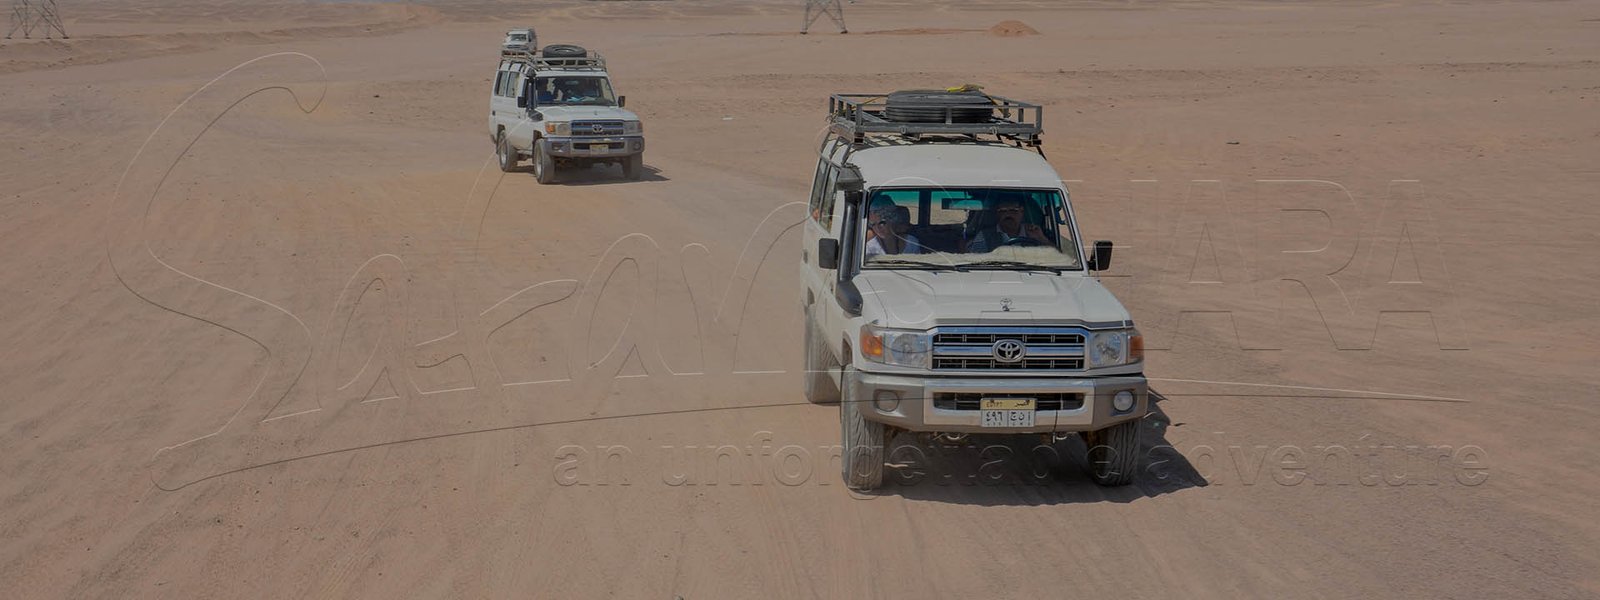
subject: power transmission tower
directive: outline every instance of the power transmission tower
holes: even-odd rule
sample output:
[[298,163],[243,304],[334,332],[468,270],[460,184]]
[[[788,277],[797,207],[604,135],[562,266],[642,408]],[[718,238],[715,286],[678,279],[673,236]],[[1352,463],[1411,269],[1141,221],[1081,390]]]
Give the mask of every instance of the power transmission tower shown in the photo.
[[819,17],[826,15],[838,26],[840,33],[848,33],[844,19],[842,7],[839,0],[806,0],[805,17],[801,32],[803,34],[808,33],[809,28]]
[[46,39],[50,39],[53,32],[58,33],[62,39],[69,39],[58,13],[56,0],[13,0],[11,16],[11,26],[5,37],[10,40],[20,28],[25,38],[29,38],[35,29],[42,30]]

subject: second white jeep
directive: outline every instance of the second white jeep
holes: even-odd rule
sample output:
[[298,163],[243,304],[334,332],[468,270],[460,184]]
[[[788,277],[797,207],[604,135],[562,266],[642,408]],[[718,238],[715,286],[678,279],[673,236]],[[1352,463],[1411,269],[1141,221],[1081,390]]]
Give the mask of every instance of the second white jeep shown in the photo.
[[523,159],[531,159],[533,172],[539,183],[553,183],[558,169],[604,164],[619,164],[626,179],[639,179],[644,171],[643,154],[645,147],[642,123],[637,115],[625,109],[626,97],[614,94],[603,57],[572,45],[549,45],[533,54],[504,53],[496,74],[490,102],[489,133],[495,145],[500,168],[507,173],[517,169]]

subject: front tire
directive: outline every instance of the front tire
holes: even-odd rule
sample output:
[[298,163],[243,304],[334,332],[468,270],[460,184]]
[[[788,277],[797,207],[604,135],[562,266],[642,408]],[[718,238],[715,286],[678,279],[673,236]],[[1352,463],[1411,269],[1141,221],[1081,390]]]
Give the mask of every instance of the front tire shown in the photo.
[[1141,420],[1135,419],[1103,429],[1083,433],[1083,440],[1087,449],[1087,468],[1090,476],[1099,485],[1111,487],[1128,485],[1133,481],[1137,464],[1139,444],[1138,438]]
[[643,173],[644,167],[642,153],[629,156],[622,163],[623,174],[625,179],[636,181],[640,179]]
[[536,180],[541,184],[548,184],[554,182],[555,178],[555,169],[553,160],[544,149],[544,145],[537,140],[534,145],[533,155],[533,169]]
[[854,371],[846,366],[841,379],[843,390],[840,407],[843,453],[841,460],[842,476],[847,486],[858,491],[871,491],[881,486],[883,478],[886,427],[882,424],[864,419],[865,400],[857,397],[849,383]]
[[519,158],[515,149],[512,148],[503,131],[498,134],[496,141],[496,150],[499,167],[502,172],[511,172],[515,171],[518,165]]
[[804,321],[804,334],[805,358],[803,378],[805,396],[808,401],[815,404],[833,404],[839,402],[841,392],[829,375],[830,370],[838,368],[838,364],[831,351],[817,336],[816,327],[808,307]]

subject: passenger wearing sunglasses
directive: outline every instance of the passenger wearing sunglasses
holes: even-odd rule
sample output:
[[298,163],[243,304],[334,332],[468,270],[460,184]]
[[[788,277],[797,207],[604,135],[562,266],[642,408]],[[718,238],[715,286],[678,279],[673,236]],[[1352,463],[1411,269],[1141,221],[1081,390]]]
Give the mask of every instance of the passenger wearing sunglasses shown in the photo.
[[876,255],[891,254],[921,254],[926,252],[916,237],[908,233],[910,228],[910,213],[906,207],[887,204],[875,207],[869,215],[869,238],[865,245],[865,256],[869,258]]

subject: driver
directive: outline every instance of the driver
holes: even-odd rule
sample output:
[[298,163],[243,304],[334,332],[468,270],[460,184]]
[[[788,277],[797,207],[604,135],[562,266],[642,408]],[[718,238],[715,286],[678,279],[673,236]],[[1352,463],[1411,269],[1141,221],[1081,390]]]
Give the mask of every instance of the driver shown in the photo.
[[[1043,231],[1038,225],[1026,222],[1024,201],[1015,195],[1006,195],[996,201],[996,210],[997,222],[994,228],[979,231],[967,245],[967,253],[985,253],[1006,245],[1051,245]],[[1016,243],[1020,239],[1029,239],[1036,243]]]
[[560,81],[558,88],[561,102],[577,102],[598,96],[597,86],[593,82],[582,79],[569,79]]

